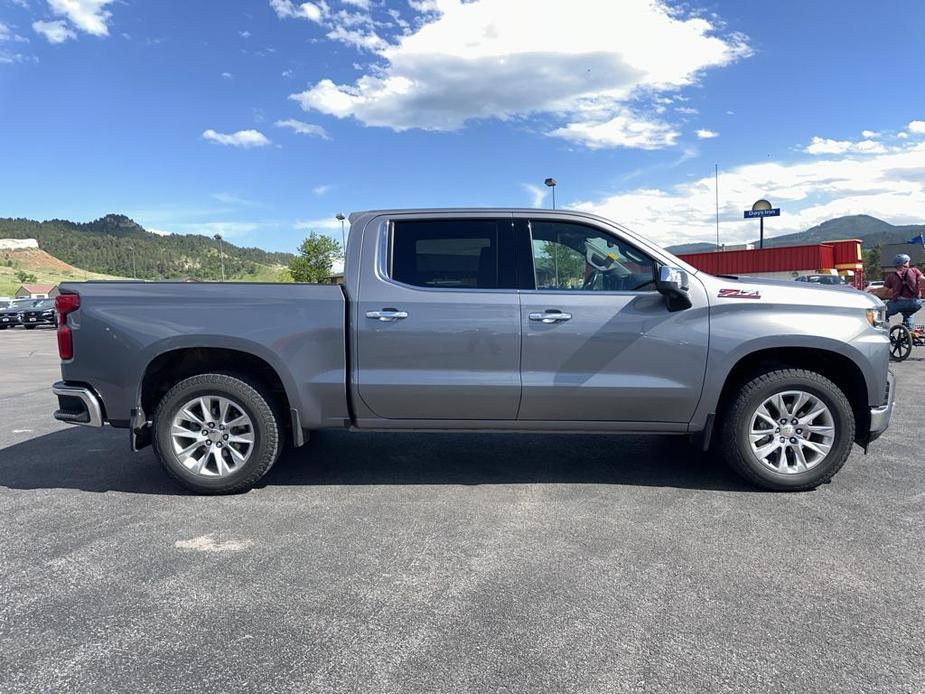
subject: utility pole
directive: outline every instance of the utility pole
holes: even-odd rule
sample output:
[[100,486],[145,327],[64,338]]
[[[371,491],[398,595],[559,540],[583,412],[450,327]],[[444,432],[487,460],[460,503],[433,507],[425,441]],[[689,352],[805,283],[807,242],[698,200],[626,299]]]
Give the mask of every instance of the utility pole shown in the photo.
[[223,254],[223,238],[220,234],[216,233],[213,238],[219,242],[220,252],[221,276],[221,281],[225,283],[225,274]]
[[715,194],[716,208],[715,206],[716,214],[716,250],[720,251],[719,215],[719,203],[718,180],[718,164],[714,164],[715,172]]
[[133,279],[137,279],[136,264],[135,251],[134,246],[129,246],[132,254],[132,261]]

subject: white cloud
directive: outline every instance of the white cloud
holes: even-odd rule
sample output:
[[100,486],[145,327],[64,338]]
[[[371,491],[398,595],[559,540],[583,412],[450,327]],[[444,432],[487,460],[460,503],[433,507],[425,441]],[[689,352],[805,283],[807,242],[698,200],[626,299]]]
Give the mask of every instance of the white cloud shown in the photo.
[[699,129],[695,131],[695,133],[698,139],[710,139],[715,138],[719,136],[718,132],[707,129]]
[[239,36],[245,39],[249,38],[252,35],[250,31],[244,30],[238,32]]
[[300,121],[296,119],[287,119],[274,122],[274,126],[287,128],[298,134],[321,138],[327,140],[331,139],[325,129],[321,126]]
[[[763,196],[782,209],[782,216],[766,222],[766,234],[777,235],[803,230],[830,218],[852,214],[869,214],[896,223],[920,222],[925,216],[925,143],[916,143],[860,158],[850,152],[793,162],[764,162],[743,165],[720,173],[721,240],[728,243],[755,239],[757,232],[755,225],[742,219],[742,211]],[[697,180],[661,188],[638,188],[579,203],[575,207],[590,209],[625,224],[659,243],[667,245],[695,241],[709,241],[715,238],[714,197],[714,179],[712,173]]]
[[77,38],[75,32],[70,29],[65,22],[60,20],[52,21],[40,21],[33,22],[32,26],[33,30],[42,35],[52,44],[58,44],[68,40]]
[[236,205],[251,206],[257,204],[252,201],[230,192],[218,192],[212,194],[211,197],[216,200],[225,204]]
[[212,236],[219,234],[226,238],[245,236],[250,233],[258,230],[265,226],[263,223],[251,222],[241,222],[213,221],[215,222],[193,223],[185,225],[186,233],[191,233]]
[[306,2],[297,4],[291,0],[270,0],[270,5],[280,19],[297,18],[307,19],[314,22],[319,23],[325,14],[327,9],[327,5],[323,1],[316,4],[311,2]]
[[564,3],[557,0],[438,0],[409,3],[417,11],[428,13],[415,30],[388,43],[368,27],[352,31],[342,24],[331,28],[328,37],[374,52],[376,63],[353,84],[337,84],[325,78],[307,90],[291,96],[306,110],[312,109],[341,118],[352,117],[367,125],[388,127],[398,131],[414,128],[441,131],[455,130],[476,119],[507,119],[546,116],[554,122],[547,133],[593,147],[662,147],[674,144],[678,136],[673,127],[644,112],[643,103],[659,94],[671,94],[696,82],[705,70],[729,64],[751,53],[743,37],[735,34],[720,37],[716,26],[703,17],[684,17],[658,0],[623,0],[619,3],[581,0]]
[[227,80],[232,80],[233,78],[233,74],[229,72],[223,72],[222,74],[221,72],[221,77]]
[[815,155],[830,154],[863,153],[870,154],[884,153],[888,149],[881,143],[871,139],[866,139],[861,141],[839,140],[824,138],[816,136],[812,138],[811,143],[803,149],[804,152]]
[[913,120],[908,124],[907,128],[909,132],[917,134],[925,134],[925,121],[921,120]]
[[336,26],[326,35],[328,39],[340,41],[361,50],[365,50],[373,52],[386,48],[389,44],[373,31],[364,31],[347,28],[343,26]]
[[333,186],[330,184],[324,184],[316,186],[312,189],[313,194],[320,197],[325,195],[332,190]]
[[881,133],[871,130],[864,130],[860,133],[864,139],[875,139],[880,137]]
[[97,36],[108,36],[108,31],[107,23],[112,14],[105,9],[107,5],[111,4],[115,0],[48,0],[48,6],[53,13],[66,18],[76,29]]
[[202,133],[202,137],[207,140],[220,144],[244,148],[250,148],[266,146],[271,144],[271,141],[259,131],[251,129],[238,131],[230,134],[220,133],[212,129],[208,129]]
[[675,144],[679,134],[673,127],[662,121],[656,119],[650,120],[625,108],[608,120],[600,122],[590,121],[577,121],[551,131],[548,135],[573,141],[592,149],[626,147],[650,150],[663,148]]
[[152,228],[147,228],[146,231],[161,236],[167,236],[172,234],[175,232],[170,231]]
[[677,112],[686,115],[696,115],[699,113],[698,109],[691,107],[681,106],[683,107],[676,107],[675,110]]
[[303,229],[312,231],[331,230],[335,230],[340,231],[341,227],[341,222],[337,220],[335,214],[332,214],[328,217],[311,220],[298,221],[293,225],[297,229]]
[[548,193],[548,187],[527,183],[522,183],[522,188],[531,196],[531,206],[535,208],[540,208],[544,206],[544,203]]
[[25,43],[29,41],[28,39],[15,33],[12,28],[0,21],[0,43],[4,42]]

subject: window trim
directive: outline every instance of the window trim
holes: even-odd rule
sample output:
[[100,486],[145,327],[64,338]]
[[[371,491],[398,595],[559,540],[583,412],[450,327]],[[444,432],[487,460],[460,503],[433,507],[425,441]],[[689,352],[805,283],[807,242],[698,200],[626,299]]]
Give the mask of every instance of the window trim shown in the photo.
[[[535,218],[527,218],[525,227],[522,231],[525,242],[517,243],[517,249],[522,253],[529,249],[528,259],[530,270],[530,280],[533,287],[521,289],[535,293],[574,296],[632,296],[649,295],[658,292],[654,285],[658,275],[658,268],[665,264],[650,253],[639,249],[637,245],[630,242],[608,229],[584,221]],[[599,233],[613,238],[651,260],[653,264],[653,290],[610,290],[590,291],[570,289],[562,289],[536,288],[536,268],[533,250],[533,234],[532,225],[534,221],[567,224],[591,229]]]
[[[398,219],[389,219],[380,224],[377,262],[375,268],[378,279],[382,281],[401,288],[430,293],[438,292],[499,293],[517,294],[518,287],[485,288],[471,287],[433,287],[409,284],[396,279],[392,275],[392,265],[394,253],[395,222],[441,222],[492,221],[499,225],[510,222],[511,228],[511,240],[507,242],[511,245],[516,266],[517,251],[516,246],[516,228],[512,217],[498,216],[448,218],[444,217],[414,217]],[[502,247],[506,242],[500,233],[498,243],[499,268],[501,263]],[[514,285],[518,284],[515,266]]]

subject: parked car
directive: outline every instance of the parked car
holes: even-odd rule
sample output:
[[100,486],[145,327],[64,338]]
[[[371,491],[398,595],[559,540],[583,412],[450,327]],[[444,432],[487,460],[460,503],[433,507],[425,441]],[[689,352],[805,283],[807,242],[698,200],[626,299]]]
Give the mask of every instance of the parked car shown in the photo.
[[14,299],[8,303],[7,307],[0,307],[0,330],[21,325],[22,312],[36,303],[36,299]]
[[45,299],[32,302],[31,306],[22,311],[20,319],[23,326],[27,329],[33,329],[42,325],[57,326],[55,303],[53,299]]
[[829,274],[816,274],[797,277],[795,281],[832,285],[844,285],[846,284],[845,280],[841,276]]
[[298,447],[319,429],[492,432],[657,433],[693,436],[703,449],[719,449],[734,469],[755,484],[774,490],[808,490],[830,479],[845,463],[854,442],[866,449],[889,425],[894,397],[884,303],[868,294],[780,281],[707,275],[616,223],[590,214],[558,210],[367,211],[352,215],[343,285],[92,282],[61,285],[58,338],[63,380],[55,384],[58,420],[97,427],[106,423],[128,429],[133,450],[152,444],[165,469],[186,487],[206,494],[247,490],[273,466],[286,439]]

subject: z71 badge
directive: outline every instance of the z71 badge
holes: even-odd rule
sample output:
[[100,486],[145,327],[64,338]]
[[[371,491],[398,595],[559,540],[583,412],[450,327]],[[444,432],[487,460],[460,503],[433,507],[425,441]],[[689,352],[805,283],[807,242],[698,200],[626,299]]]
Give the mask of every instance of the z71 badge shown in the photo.
[[718,294],[718,298],[758,299],[762,298],[759,290],[749,289],[721,288]]

